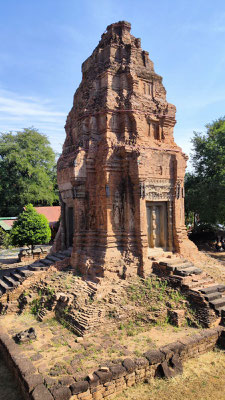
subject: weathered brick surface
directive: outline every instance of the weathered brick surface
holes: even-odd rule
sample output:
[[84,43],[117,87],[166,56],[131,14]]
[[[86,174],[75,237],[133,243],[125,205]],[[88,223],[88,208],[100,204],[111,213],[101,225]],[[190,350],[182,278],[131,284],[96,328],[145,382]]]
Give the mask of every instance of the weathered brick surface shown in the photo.
[[89,386],[87,381],[80,381],[75,383],[74,382],[71,386],[70,384],[70,389],[72,393],[72,394],[76,394],[80,393],[85,392],[87,391]]
[[159,351],[166,355],[165,356],[166,360],[170,359],[174,354],[178,354],[181,355],[182,351],[183,349],[184,351],[184,344],[180,342],[174,342],[160,348]]
[[151,350],[144,353],[144,355],[148,360],[150,365],[160,363],[164,361],[165,359],[165,354],[159,350]]
[[68,387],[64,386],[60,387],[54,387],[50,389],[50,391],[53,396],[55,400],[69,400],[71,397],[71,391]]
[[41,384],[37,386],[36,387],[32,393],[31,396],[31,400],[54,400],[53,396],[51,394],[46,387],[42,384]]
[[94,372],[98,376],[100,383],[104,384],[106,382],[112,379],[112,375],[113,376],[111,371],[102,371],[98,370]]
[[[134,371],[136,367],[136,366],[133,360],[128,358],[123,361],[123,365],[129,373]],[[130,375],[132,375],[131,373]]]
[[[100,276],[113,272],[121,276],[144,274],[149,266],[149,257],[156,246],[181,253],[186,257],[194,257],[197,252],[195,245],[188,240],[184,220],[184,176],[187,157],[174,141],[173,135],[176,107],[166,101],[166,92],[162,82],[162,77],[155,72],[153,62],[149,59],[148,52],[141,49],[141,41],[130,34],[131,25],[127,22],[123,21],[108,26],[98,45],[89,58],[82,64],[82,81],[74,96],[74,104],[68,115],[66,125],[66,137],[62,154],[57,162],[58,182],[62,206],[60,232],[55,243],[55,250],[73,246],[71,265],[79,270],[83,275]],[[162,223],[162,233],[158,233],[157,226],[163,219],[163,214],[166,222]]]
[[126,375],[126,369],[121,365],[116,365],[114,366],[110,366],[110,371],[112,374],[112,378],[115,379]]
[[25,381],[24,384],[29,393],[34,390],[34,388],[38,385],[42,384],[43,382],[43,377],[39,374],[34,374],[27,376]]

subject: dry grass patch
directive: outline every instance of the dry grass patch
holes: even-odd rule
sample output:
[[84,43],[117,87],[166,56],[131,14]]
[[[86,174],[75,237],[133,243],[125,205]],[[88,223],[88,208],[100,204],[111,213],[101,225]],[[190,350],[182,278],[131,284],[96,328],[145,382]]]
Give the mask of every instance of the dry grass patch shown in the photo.
[[184,374],[168,380],[164,379],[158,380],[153,380],[148,384],[138,385],[135,387],[128,389],[121,395],[116,397],[115,400],[169,400],[211,400],[215,399],[220,400],[225,400],[225,351],[213,351],[203,355],[198,358],[187,361],[184,366]]

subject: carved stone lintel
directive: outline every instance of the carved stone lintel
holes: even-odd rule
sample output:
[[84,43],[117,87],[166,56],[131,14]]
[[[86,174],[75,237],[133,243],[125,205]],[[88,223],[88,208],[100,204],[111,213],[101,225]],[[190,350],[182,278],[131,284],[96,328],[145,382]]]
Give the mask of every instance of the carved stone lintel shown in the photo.
[[146,200],[151,201],[158,201],[156,200],[163,201],[172,201],[173,197],[173,182],[169,180],[162,180],[158,179],[160,180],[152,180],[148,182],[145,183],[145,196]]

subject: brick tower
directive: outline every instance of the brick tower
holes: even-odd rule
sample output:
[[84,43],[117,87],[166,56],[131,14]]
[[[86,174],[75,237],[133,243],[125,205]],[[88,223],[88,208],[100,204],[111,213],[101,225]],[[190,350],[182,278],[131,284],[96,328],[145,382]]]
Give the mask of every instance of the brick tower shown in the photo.
[[73,106],[68,115],[66,125],[66,138],[61,156],[58,162],[58,181],[61,200],[61,224],[55,247],[63,249],[72,246],[71,265],[83,275],[93,277],[106,275],[107,271],[114,272],[121,276],[144,273],[150,258],[164,251],[178,252],[187,257],[197,249],[188,241],[184,221],[184,176],[187,157],[174,142],[173,133],[176,107],[166,101],[166,92],[162,82],[162,77],[155,73],[153,63],[149,58],[148,52],[141,49],[141,41],[130,34],[131,24],[123,21],[108,26],[98,45],[89,58],[82,64],[82,81],[74,96]]

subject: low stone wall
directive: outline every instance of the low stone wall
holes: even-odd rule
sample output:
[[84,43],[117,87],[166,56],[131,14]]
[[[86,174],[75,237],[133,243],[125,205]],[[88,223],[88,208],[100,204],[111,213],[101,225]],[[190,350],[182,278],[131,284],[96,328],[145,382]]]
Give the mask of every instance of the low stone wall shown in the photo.
[[[25,400],[35,399],[31,394],[37,386],[43,386],[43,395],[42,399],[52,399],[52,397],[48,397],[49,393],[47,388],[43,384],[43,379],[41,375],[36,373],[36,369],[33,365],[32,362],[23,356],[21,351],[16,343],[5,333],[1,331],[0,334],[0,351],[4,358],[5,362],[9,368],[13,373],[20,387],[21,391],[23,395]],[[46,392],[46,397],[44,396]]]
[[59,385],[49,386],[30,361],[24,357],[21,350],[7,334],[0,330],[0,350],[4,357],[5,361],[14,374],[16,379],[19,383],[25,400],[92,400],[110,399],[122,392],[125,389],[141,382],[148,382],[151,378],[158,377],[163,377],[170,378],[183,371],[182,365],[184,361],[190,358],[196,357],[213,349],[217,344],[225,349],[225,330],[222,326],[214,329],[203,330],[198,334],[191,337],[186,337],[176,342],[167,345],[157,350],[148,350],[141,358],[120,360],[103,365],[100,369],[94,372],[84,380],[77,382],[71,376],[67,378],[68,385]]
[[45,249],[40,247],[33,250],[28,249],[24,249],[19,252],[18,257],[19,262],[33,262],[40,259],[44,259],[47,255],[48,254],[48,250]]

